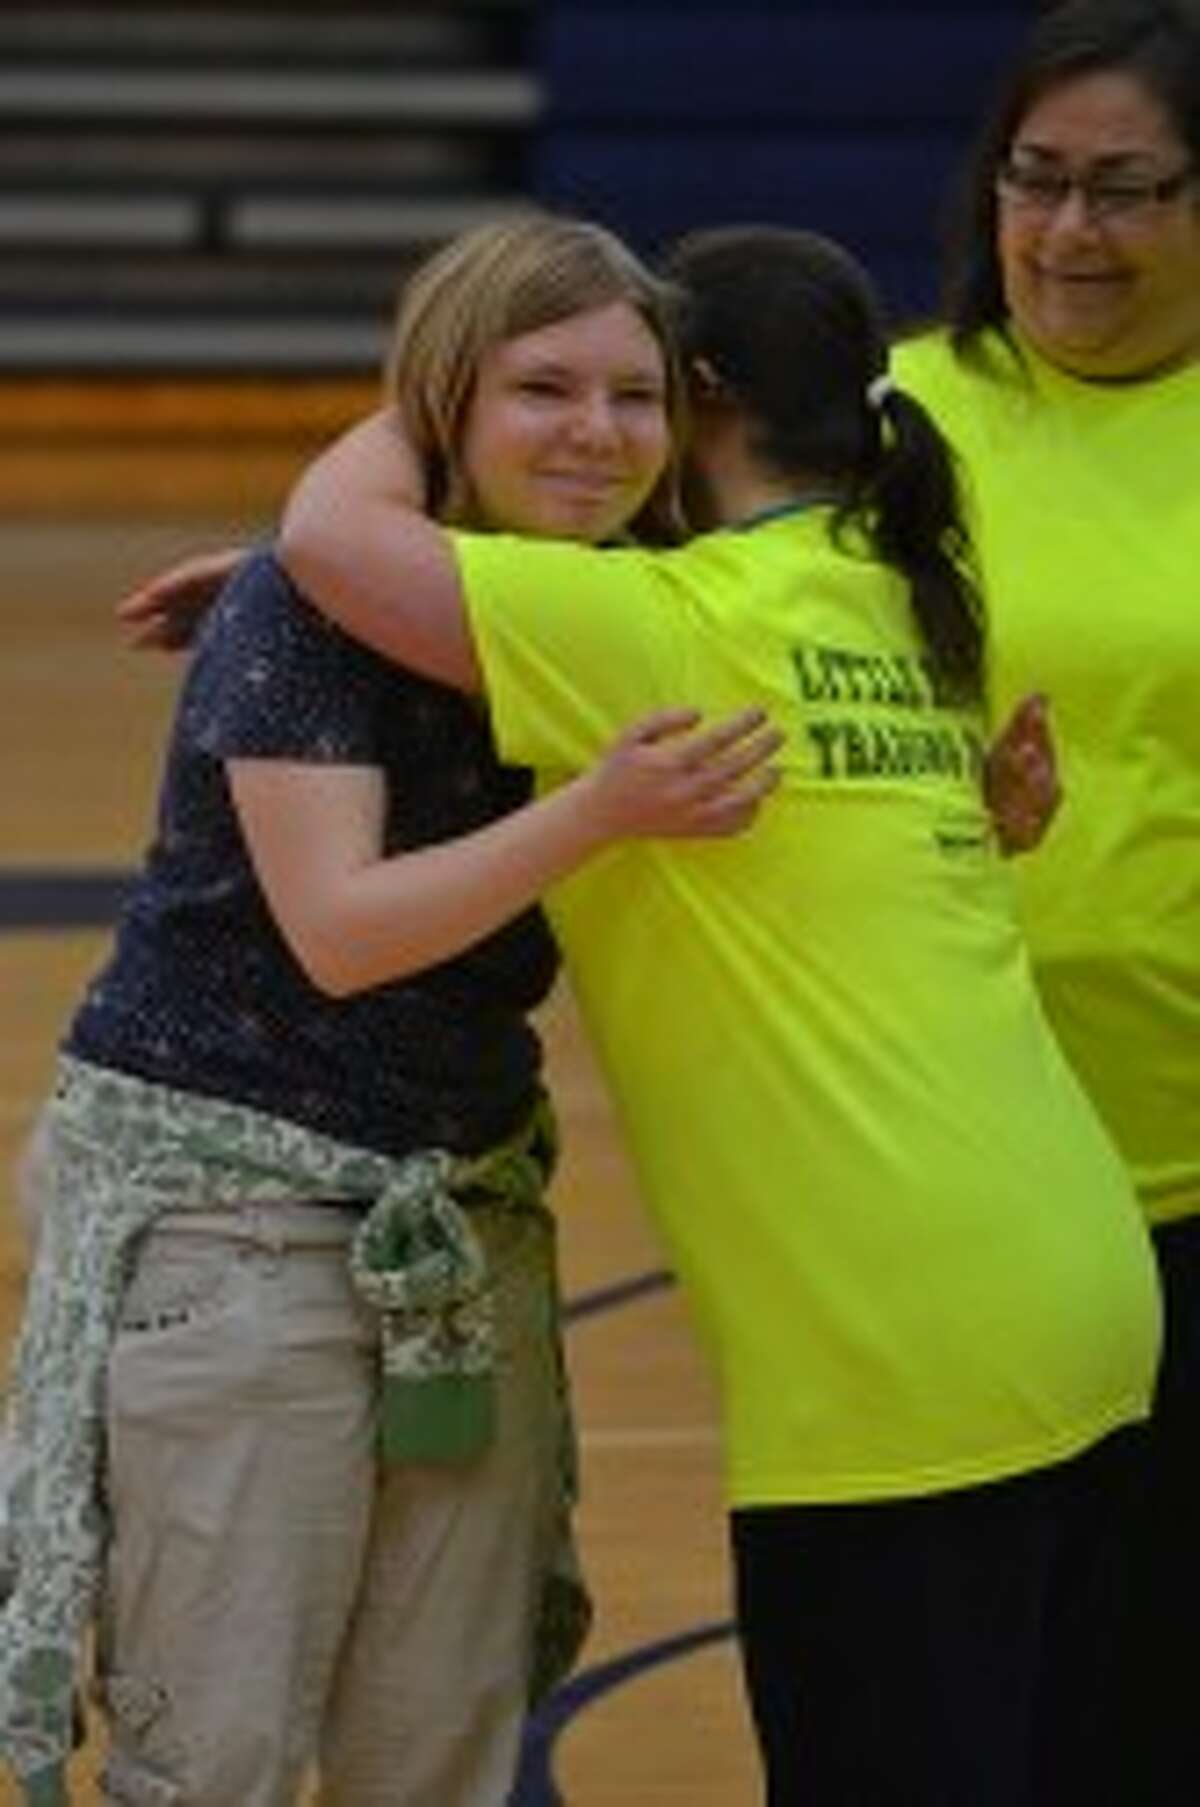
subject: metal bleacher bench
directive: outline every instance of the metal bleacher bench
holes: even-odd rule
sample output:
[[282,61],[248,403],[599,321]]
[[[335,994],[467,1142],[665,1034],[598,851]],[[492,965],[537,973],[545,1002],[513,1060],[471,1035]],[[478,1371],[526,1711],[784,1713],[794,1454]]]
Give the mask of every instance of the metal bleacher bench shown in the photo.
[[397,283],[431,246],[476,220],[522,204],[526,143],[542,108],[538,82],[528,68],[527,33],[534,0],[425,0],[424,4],[221,3],[68,6],[42,2],[0,10],[0,372],[357,371],[377,364]]

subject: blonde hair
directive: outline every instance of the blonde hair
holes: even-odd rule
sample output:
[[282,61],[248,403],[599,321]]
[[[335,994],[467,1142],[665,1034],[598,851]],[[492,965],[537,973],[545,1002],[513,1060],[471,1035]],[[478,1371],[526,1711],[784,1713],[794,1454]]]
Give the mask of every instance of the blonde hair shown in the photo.
[[[617,301],[628,303],[645,322],[662,349],[666,382],[666,413],[673,448],[678,445],[682,426],[683,390],[670,324],[668,291],[615,236],[590,222],[533,212],[471,229],[445,246],[416,271],[401,295],[386,372],[386,397],[400,410],[407,431],[427,466],[430,510],[440,518],[470,523],[472,504],[461,461],[462,440],[481,360],[494,345]],[[649,543],[669,543],[681,538],[677,459],[674,449],[656,486],[628,529]]]

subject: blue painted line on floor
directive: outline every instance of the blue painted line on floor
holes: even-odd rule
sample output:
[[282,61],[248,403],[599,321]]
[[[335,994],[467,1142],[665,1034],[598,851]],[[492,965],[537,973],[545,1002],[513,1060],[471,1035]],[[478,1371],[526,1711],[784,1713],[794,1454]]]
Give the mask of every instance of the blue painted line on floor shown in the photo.
[[[507,1807],[569,1807],[554,1778],[553,1767],[555,1747],[566,1726],[597,1699],[662,1664],[683,1658],[712,1643],[727,1639],[735,1632],[731,1620],[703,1625],[648,1645],[639,1646],[605,1662],[580,1671],[555,1690],[526,1726],[517,1780]],[[569,1326],[597,1313],[622,1307],[674,1285],[674,1276],[667,1270],[652,1270],[564,1302],[564,1322]]]
[[643,1297],[671,1287],[674,1283],[674,1276],[666,1270],[652,1270],[640,1275],[578,1296],[565,1302],[563,1309],[564,1323],[572,1324],[588,1316],[635,1302]]
[[655,1668],[690,1655],[703,1648],[730,1638],[735,1630],[732,1621],[713,1622],[635,1649],[581,1672],[557,1688],[527,1726],[516,1784],[508,1807],[568,1807],[553,1775],[553,1760],[556,1743],[569,1722],[598,1699]]

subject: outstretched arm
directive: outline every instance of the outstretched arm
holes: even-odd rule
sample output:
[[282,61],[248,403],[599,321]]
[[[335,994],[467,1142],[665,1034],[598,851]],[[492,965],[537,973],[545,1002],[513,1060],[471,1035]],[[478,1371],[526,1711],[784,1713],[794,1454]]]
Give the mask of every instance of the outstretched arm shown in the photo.
[[[422,513],[425,480],[393,413],[380,411],[348,430],[307,468],[285,506],[276,553],[295,583],[354,636],[399,663],[463,689],[481,689],[450,544],[441,530]],[[190,645],[206,612],[245,552],[234,546],[192,556],[160,572],[121,598],[116,609],[117,619],[135,647],[175,651]]]
[[380,855],[385,803],[383,776],[374,768],[262,760],[231,760],[227,766],[235,805],[260,884],[279,929],[312,983],[332,996],[346,996],[412,974],[463,951],[535,902],[543,890],[613,843],[627,838],[727,836],[748,827],[778,778],[769,761],[783,739],[758,710],[746,710],[704,729],[694,710],[669,710],[649,715],[624,732],[596,766],[550,794],[470,835],[388,858]]
[[352,635],[391,660],[456,688],[478,693],[483,686],[451,544],[445,532],[423,514],[424,476],[393,415],[377,413],[347,432],[310,465],[286,502],[276,552],[294,583]]

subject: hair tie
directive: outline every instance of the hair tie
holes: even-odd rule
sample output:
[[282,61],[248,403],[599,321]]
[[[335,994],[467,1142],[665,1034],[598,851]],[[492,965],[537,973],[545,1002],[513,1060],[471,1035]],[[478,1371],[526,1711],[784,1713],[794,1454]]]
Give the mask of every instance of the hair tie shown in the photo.
[[890,374],[885,371],[876,376],[867,386],[865,394],[868,406],[875,412],[881,412],[888,397],[895,392],[896,386]]

